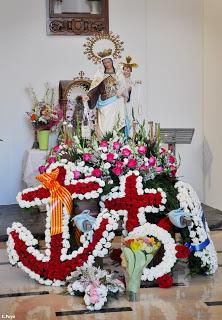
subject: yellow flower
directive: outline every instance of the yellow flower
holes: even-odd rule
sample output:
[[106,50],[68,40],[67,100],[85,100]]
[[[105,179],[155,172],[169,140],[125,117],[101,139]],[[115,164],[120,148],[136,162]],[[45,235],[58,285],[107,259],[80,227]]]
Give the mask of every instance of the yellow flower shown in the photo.
[[155,244],[155,240],[154,237],[150,237],[150,242],[153,246]]
[[161,242],[158,241],[155,245],[155,246],[157,249],[161,247]]
[[140,243],[142,242],[135,239],[131,242],[130,247],[133,251],[138,251],[142,249],[143,245],[144,244]]

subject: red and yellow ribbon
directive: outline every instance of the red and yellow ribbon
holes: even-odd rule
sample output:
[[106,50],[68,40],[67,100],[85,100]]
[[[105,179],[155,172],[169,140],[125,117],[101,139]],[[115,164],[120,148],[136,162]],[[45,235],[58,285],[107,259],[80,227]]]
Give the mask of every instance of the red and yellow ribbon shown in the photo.
[[43,185],[44,187],[50,191],[50,200],[52,209],[51,228],[51,235],[55,235],[61,233],[62,233],[62,223],[63,209],[63,205],[65,206],[69,214],[71,215],[72,211],[72,197],[70,192],[57,181],[57,178],[59,174],[59,170],[57,167],[57,169],[53,171],[50,173],[44,173],[36,177],[36,179],[40,181]]

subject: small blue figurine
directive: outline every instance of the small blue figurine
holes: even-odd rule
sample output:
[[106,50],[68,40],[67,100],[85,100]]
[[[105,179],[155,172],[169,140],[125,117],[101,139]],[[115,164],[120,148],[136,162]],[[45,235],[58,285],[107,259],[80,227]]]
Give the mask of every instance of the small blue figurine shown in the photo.
[[83,210],[81,213],[75,216],[74,216],[72,220],[73,220],[76,226],[81,232],[86,233],[89,235],[90,239],[90,241],[92,241],[93,229],[93,225],[95,224],[96,220],[96,218],[92,217],[90,214],[90,210]]
[[181,209],[175,209],[177,210],[173,210],[168,213],[168,216],[172,224],[179,228],[183,228],[187,226],[191,225],[192,222],[191,221],[190,217]]

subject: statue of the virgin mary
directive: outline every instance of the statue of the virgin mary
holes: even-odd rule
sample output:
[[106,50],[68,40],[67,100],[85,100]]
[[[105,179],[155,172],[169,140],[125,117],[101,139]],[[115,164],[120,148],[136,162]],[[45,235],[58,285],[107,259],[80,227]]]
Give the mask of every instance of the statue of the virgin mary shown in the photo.
[[118,67],[112,55],[112,49],[107,49],[102,52],[99,52],[98,55],[101,58],[99,70],[95,74],[91,86],[87,95],[89,99],[88,102],[90,109],[97,108],[97,126],[96,131],[98,137],[100,138],[107,133],[113,131],[115,126],[118,131],[124,128],[126,136],[128,135],[129,127],[127,112],[126,107],[126,102],[128,99],[128,91],[126,81],[124,77],[123,73],[120,67]]

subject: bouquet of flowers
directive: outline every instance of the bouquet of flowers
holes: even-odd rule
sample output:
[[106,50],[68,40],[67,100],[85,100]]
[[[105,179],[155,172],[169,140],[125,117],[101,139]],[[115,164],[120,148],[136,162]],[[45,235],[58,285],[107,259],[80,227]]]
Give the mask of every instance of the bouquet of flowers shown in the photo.
[[75,162],[80,166],[84,161],[84,166],[88,166],[94,176],[105,178],[109,178],[118,183],[118,178],[132,170],[138,170],[140,174],[143,178],[145,183],[149,180],[153,180],[158,176],[166,176],[175,178],[177,170],[180,164],[177,160],[172,151],[163,147],[159,143],[151,145],[149,139],[142,136],[143,127],[141,127],[136,137],[137,141],[129,140],[126,144],[124,133],[118,132],[114,130],[112,133],[104,137],[102,141],[98,141],[97,137],[93,136],[90,143],[86,144],[84,140],[77,136],[73,136],[73,143],[70,145],[63,143],[61,145],[57,146],[53,150],[57,160],[66,159]]
[[73,277],[69,280],[68,291],[69,295],[80,295],[84,296],[84,301],[86,305],[88,310],[100,310],[107,301],[107,297],[110,296],[117,295],[125,291],[125,287],[122,281],[115,278],[113,274],[111,274],[105,270],[100,269],[93,266],[91,267],[86,266],[84,267],[80,267],[73,273]]
[[54,104],[54,100],[55,90],[48,85],[50,84],[46,84],[45,89],[44,99],[42,100],[38,100],[38,99],[33,88],[28,89],[32,99],[32,103],[33,107],[31,112],[27,112],[27,114],[31,123],[35,130],[52,130],[56,128],[59,124],[60,123],[63,116],[63,114],[62,110],[60,106],[55,106]]
[[140,283],[141,277],[143,270],[152,260],[154,256],[160,247],[161,246],[160,242],[153,237],[144,237],[138,238],[126,237],[123,242],[122,255],[121,254],[122,262],[122,266],[126,269],[126,273],[127,293],[129,301],[133,301],[137,300],[137,292],[140,287]]

